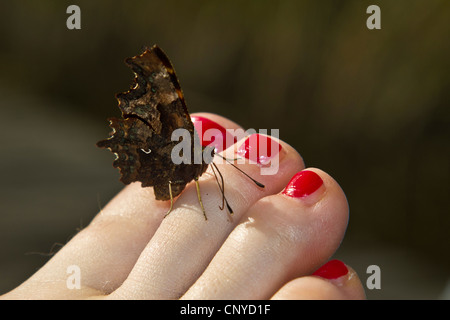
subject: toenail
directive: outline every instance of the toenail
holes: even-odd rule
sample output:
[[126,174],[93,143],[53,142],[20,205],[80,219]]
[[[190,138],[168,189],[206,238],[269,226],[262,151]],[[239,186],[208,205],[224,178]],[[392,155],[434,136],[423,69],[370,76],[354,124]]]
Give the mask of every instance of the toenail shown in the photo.
[[238,155],[245,158],[255,162],[261,165],[265,165],[269,163],[271,159],[278,155],[282,148],[280,144],[274,140],[267,136],[258,134],[253,134],[249,136],[239,148],[237,152]]
[[217,123],[207,118],[202,117],[198,116],[192,116],[191,119],[197,132],[199,135],[201,143],[203,147],[214,146],[216,152],[220,152],[237,142],[236,137],[229,132],[223,127]]
[[323,182],[319,175],[312,171],[304,170],[294,175],[282,193],[291,197],[302,198],[307,196],[313,193],[322,186]]
[[339,260],[331,260],[325,264],[313,273],[313,275],[323,277],[321,278],[330,279],[336,279],[341,277],[347,274],[348,273],[348,269],[344,263]]

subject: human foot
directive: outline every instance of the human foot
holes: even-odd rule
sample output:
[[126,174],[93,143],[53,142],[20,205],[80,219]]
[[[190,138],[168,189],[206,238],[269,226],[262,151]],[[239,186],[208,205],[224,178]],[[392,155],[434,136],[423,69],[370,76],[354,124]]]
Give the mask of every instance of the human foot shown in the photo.
[[[190,183],[182,194],[176,199],[171,214],[164,219],[169,203],[155,200],[151,188],[142,188],[138,182],[124,188],[94,219],[91,224],[79,233],[33,276],[16,289],[1,297],[13,299],[68,299],[99,298],[122,299],[253,299],[364,298],[362,287],[354,271],[348,267],[348,272],[335,279],[327,279],[324,274],[310,275],[330,258],[343,239],[348,219],[348,207],[344,193],[336,182],[323,171],[313,168],[304,169],[303,160],[295,150],[284,142],[274,139],[278,152],[269,155],[278,159],[277,175],[261,175],[261,168],[265,166],[254,162],[238,163],[238,167],[266,186],[261,188],[225,161],[216,164],[224,178],[225,196],[233,210],[233,215],[227,214],[226,209],[221,210],[222,196],[211,168],[200,178],[200,193],[209,220],[204,219],[198,200],[194,182]],[[213,114],[197,114],[194,122],[203,121],[211,128],[239,129],[238,124]],[[68,269],[74,265],[79,271],[80,289],[70,289]],[[246,157],[245,139],[223,145],[242,157]]]

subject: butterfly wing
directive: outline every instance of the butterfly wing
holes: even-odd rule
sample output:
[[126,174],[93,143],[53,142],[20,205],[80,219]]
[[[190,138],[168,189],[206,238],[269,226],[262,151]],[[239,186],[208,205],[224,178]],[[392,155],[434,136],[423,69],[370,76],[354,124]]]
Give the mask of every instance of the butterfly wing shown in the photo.
[[194,146],[199,140],[194,138],[196,133],[185,103],[184,97],[173,67],[166,55],[158,46],[145,50],[142,54],[125,60],[126,64],[132,69],[135,74],[134,83],[129,91],[116,95],[123,119],[110,118],[110,125],[113,129],[110,138],[100,141],[97,145],[102,148],[108,148],[118,157],[112,165],[119,168],[121,175],[121,181],[126,184],[136,181],[142,181],[142,187],[154,186],[156,200],[170,200],[168,185],[170,180],[172,184],[172,191],[174,197],[181,193],[187,183],[199,176],[206,170],[208,164],[204,163],[198,164],[174,164],[171,158],[172,149],[179,142],[171,140],[173,131],[178,128],[183,128],[189,131],[191,138],[191,155],[202,149]]

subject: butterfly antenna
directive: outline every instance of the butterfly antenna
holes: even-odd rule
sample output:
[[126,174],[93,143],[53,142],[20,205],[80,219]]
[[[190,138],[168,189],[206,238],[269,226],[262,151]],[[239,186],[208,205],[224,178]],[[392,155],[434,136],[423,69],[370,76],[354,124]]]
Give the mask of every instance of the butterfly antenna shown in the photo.
[[219,154],[215,153],[216,154],[218,155],[223,159],[227,161],[235,161],[241,159],[239,158],[235,158],[231,159],[223,156]]
[[[224,205],[226,202],[227,208],[231,216],[233,213],[233,211],[226,198],[224,192],[224,182],[223,177],[220,171],[214,162],[213,164],[212,162],[212,169],[218,185],[220,190],[222,194],[222,205],[223,206],[219,207],[222,211],[224,209]],[[219,183],[219,180],[215,171],[216,169],[221,179],[221,183]]]
[[230,164],[235,168],[246,176],[251,180],[258,186],[262,188],[265,188],[265,186],[261,183],[257,181],[251,177],[246,173],[238,167],[235,165],[228,159],[219,154],[216,154],[219,156]]

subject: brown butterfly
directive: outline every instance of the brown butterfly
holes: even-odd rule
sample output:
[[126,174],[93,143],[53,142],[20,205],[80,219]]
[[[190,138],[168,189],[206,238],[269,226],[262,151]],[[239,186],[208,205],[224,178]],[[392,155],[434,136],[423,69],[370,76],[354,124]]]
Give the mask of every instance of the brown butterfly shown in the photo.
[[[108,118],[112,131],[108,139],[99,141],[96,145],[101,148],[106,148],[115,154],[116,158],[113,163],[114,168],[119,168],[121,176],[120,180],[125,184],[140,180],[142,187],[153,186],[156,200],[171,200],[170,208],[166,215],[172,210],[173,198],[179,195],[190,181],[195,180],[198,197],[205,219],[207,219],[205,211],[201,200],[198,179],[206,170],[209,164],[213,164],[213,170],[222,194],[222,210],[225,202],[230,215],[233,212],[224,195],[224,189],[223,178],[217,167],[212,161],[214,151],[213,147],[202,148],[197,134],[188,112],[182,91],[173,67],[167,56],[158,46],[154,45],[139,55],[126,59],[125,62],[135,74],[134,83],[129,91],[116,95],[123,118]],[[187,129],[191,139],[190,161],[175,164],[171,157],[172,150],[180,141],[172,141],[172,133],[179,128]],[[215,172],[216,168],[221,179],[220,184]],[[201,157],[201,163],[195,163],[194,159]],[[205,158],[205,153],[211,156]],[[260,187],[264,186],[255,181]]]

